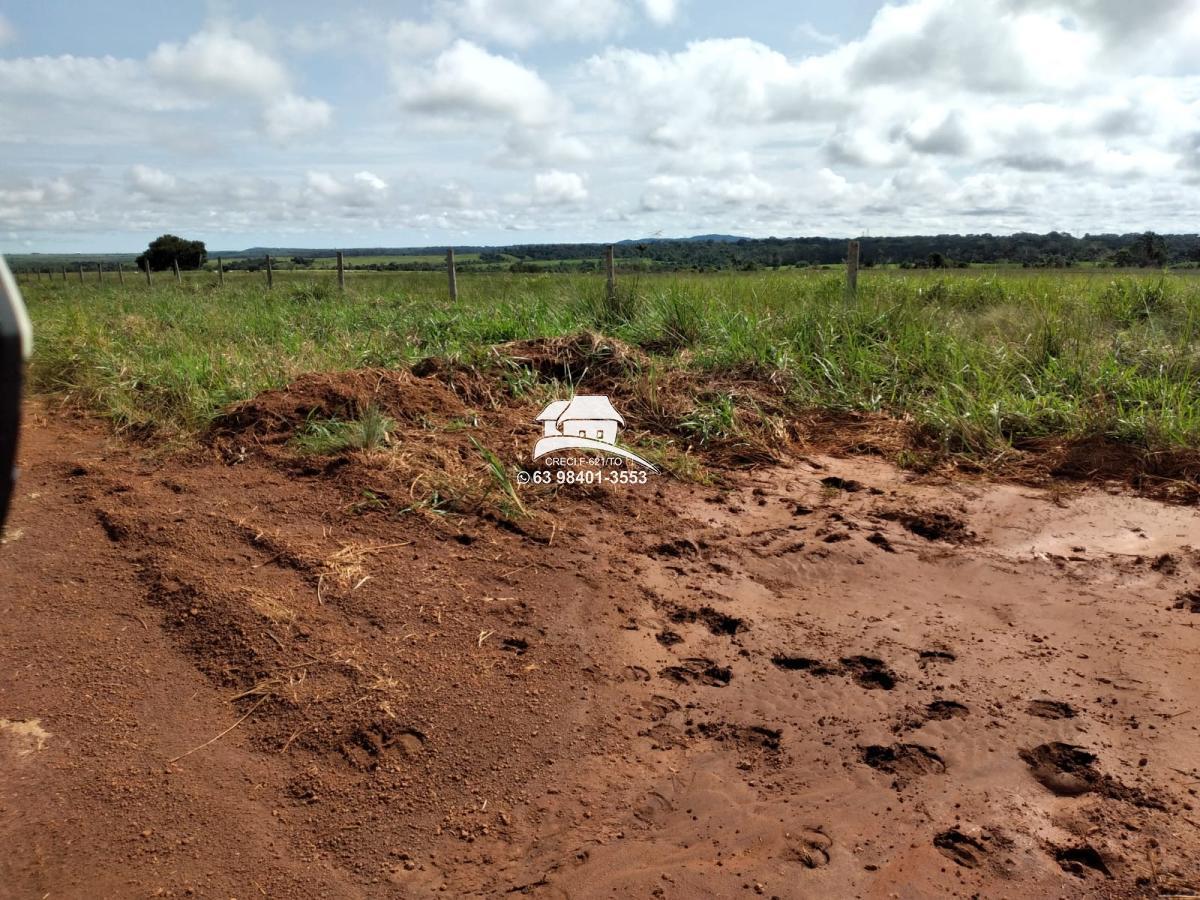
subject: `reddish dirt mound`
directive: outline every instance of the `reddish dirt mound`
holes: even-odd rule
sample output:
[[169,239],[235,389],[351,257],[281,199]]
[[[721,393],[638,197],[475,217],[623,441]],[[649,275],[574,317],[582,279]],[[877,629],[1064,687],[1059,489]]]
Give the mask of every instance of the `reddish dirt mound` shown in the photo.
[[209,430],[213,438],[237,437],[265,444],[286,442],[310,419],[352,419],[372,405],[402,423],[419,426],[424,422],[443,422],[466,413],[466,407],[458,394],[448,385],[438,380],[419,378],[404,370],[364,369],[337,373],[320,373],[305,375],[281,389],[263,392],[253,399],[236,405],[215,420]]

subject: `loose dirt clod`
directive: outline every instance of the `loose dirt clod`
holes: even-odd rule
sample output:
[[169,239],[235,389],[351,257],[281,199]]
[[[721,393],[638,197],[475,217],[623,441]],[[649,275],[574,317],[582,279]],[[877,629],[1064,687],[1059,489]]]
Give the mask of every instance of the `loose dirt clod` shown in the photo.
[[1072,706],[1066,702],[1042,699],[1031,700],[1027,707],[1027,711],[1030,715],[1047,719],[1061,719],[1072,718],[1076,717],[1076,712]]

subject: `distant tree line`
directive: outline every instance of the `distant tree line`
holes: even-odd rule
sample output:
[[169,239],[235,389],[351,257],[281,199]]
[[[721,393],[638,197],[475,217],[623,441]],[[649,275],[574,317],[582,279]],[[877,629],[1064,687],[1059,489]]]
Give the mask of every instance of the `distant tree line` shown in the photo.
[[[1086,234],[1080,238],[1064,232],[1040,233],[875,237],[861,237],[860,261],[863,267],[890,265],[906,268],[960,268],[975,264],[1062,268],[1083,264],[1124,267],[1200,267],[1200,234]],[[626,241],[614,246],[620,268],[650,271],[705,271],[841,265],[845,261],[847,242],[844,238],[800,237],[794,238],[739,239],[735,238]],[[457,246],[460,271],[596,271],[607,244],[537,244],[500,247]],[[436,271],[444,268],[445,247],[377,248],[344,249],[347,268],[383,271]],[[203,242],[186,240],[170,234],[157,238],[135,262],[140,269],[148,263],[153,270],[169,270],[176,260],[182,269],[200,268],[209,257]],[[315,248],[253,248],[245,251],[227,251],[226,269],[258,271],[268,253],[287,267],[311,268],[318,258],[333,257],[335,250]],[[421,256],[426,259],[356,262],[356,257]],[[35,271],[43,264],[22,258],[14,267],[19,271]],[[115,268],[115,262],[109,257],[106,267]],[[463,259],[468,254],[478,254],[478,259]]]

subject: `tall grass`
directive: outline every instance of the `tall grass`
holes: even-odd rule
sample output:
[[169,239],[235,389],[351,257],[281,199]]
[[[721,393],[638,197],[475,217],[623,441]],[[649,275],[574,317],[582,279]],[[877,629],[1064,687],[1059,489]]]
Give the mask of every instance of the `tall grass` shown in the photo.
[[[356,275],[344,296],[308,272],[294,281],[279,276],[271,293],[257,279],[229,277],[223,290],[202,275],[177,285],[32,283],[25,287],[37,334],[31,379],[36,390],[64,393],[111,418],[116,424],[186,433],[202,429],[220,408],[309,371],[374,366],[405,366],[429,354],[474,360],[495,342],[596,329],[643,348],[658,358],[658,367],[683,366],[700,372],[785,373],[795,407],[888,412],[925,424],[956,449],[984,452],[1030,437],[1102,435],[1148,448],[1200,445],[1200,357],[1196,350],[1200,281],[1186,275],[1086,273],[861,273],[857,302],[843,298],[841,274],[816,270],[708,275],[640,276],[619,318],[606,311],[602,276],[492,274],[462,277],[458,304],[447,301],[443,277],[434,273]],[[733,412],[711,403],[689,423],[698,433],[720,428]]]

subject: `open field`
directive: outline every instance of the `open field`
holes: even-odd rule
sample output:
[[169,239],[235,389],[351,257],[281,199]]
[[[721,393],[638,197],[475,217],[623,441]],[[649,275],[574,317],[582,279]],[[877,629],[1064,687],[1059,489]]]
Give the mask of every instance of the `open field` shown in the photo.
[[[982,273],[862,272],[858,300],[846,300],[839,271],[623,277],[613,304],[597,276],[467,275],[452,306],[442,273],[356,274],[342,296],[330,277],[282,273],[272,292],[251,275],[126,284],[26,283],[36,342],[22,479],[0,557],[7,594],[0,755],[0,882],[21,896],[562,897],[1169,897],[1200,892],[1200,743],[1197,739],[1200,424],[1195,347],[1200,281],[1176,275]],[[544,403],[573,393],[609,395],[626,420],[621,440],[662,468],[644,484],[522,484]]]

